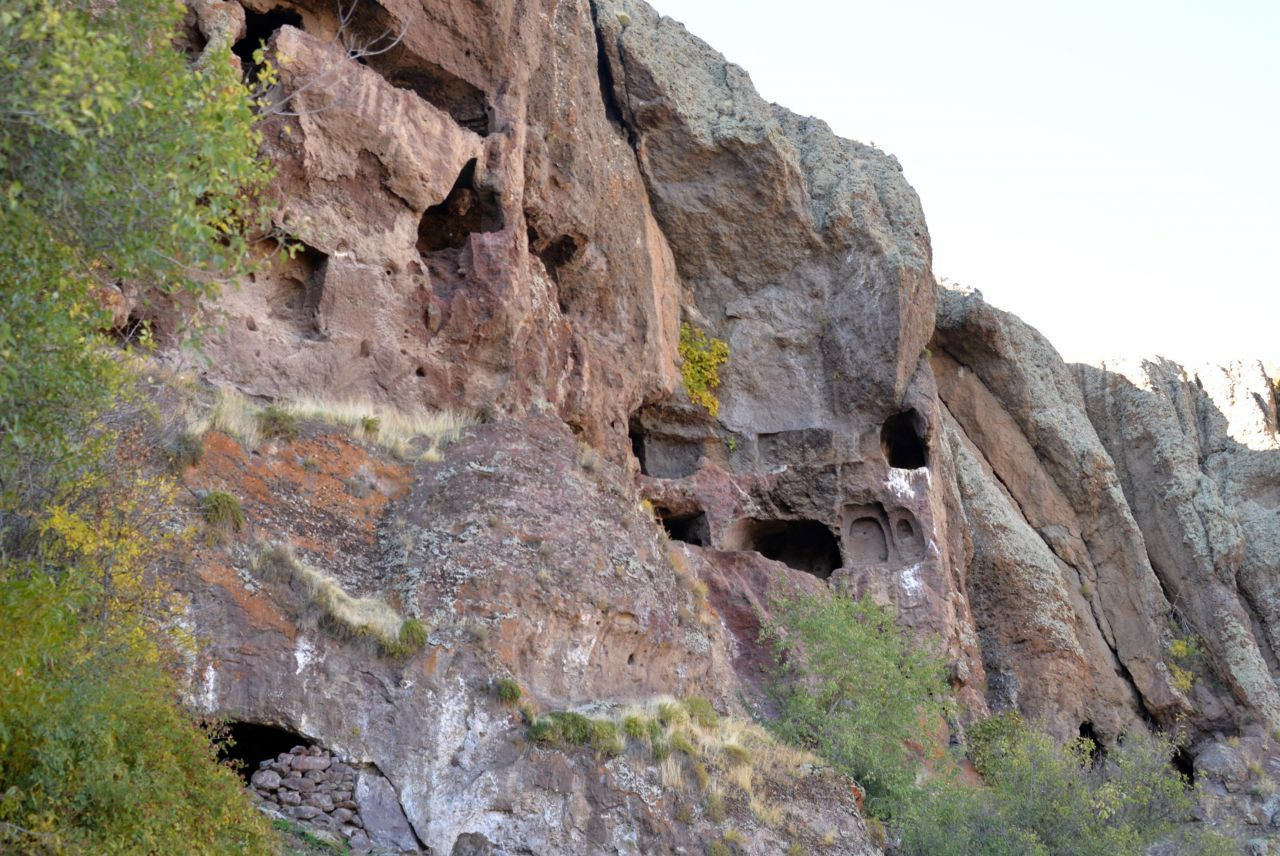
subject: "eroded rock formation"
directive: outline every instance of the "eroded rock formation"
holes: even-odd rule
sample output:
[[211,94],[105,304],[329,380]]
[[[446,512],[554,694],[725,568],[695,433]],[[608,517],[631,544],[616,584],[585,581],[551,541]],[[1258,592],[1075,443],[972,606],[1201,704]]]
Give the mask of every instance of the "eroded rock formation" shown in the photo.
[[[320,4],[252,0],[198,7],[204,61],[252,61],[253,42],[264,38],[281,75],[264,126],[266,151],[277,165],[277,236],[295,250],[222,296],[199,369],[208,381],[263,400],[352,399],[420,414],[456,409],[483,419],[437,460],[399,459],[316,424],[295,441],[254,445],[214,432],[190,486],[229,489],[244,499],[250,526],[226,544],[201,550],[186,581],[195,629],[210,641],[193,673],[193,697],[205,712],[282,727],[381,777],[418,845],[438,853],[698,852],[723,829],[643,759],[539,748],[523,741],[522,713],[494,701],[494,681],[517,681],[531,710],[591,709],[694,693],[741,717],[757,713],[767,658],[756,637],[773,594],[836,587],[896,604],[902,622],[944,651],[961,709],[954,736],[990,709],[1017,708],[1064,739],[1088,733],[1111,745],[1136,729],[1186,727],[1194,739],[1187,764],[1218,784],[1222,800],[1252,799],[1248,823],[1265,833],[1277,812],[1242,791],[1224,738],[1241,734],[1250,759],[1280,758],[1270,734],[1280,726],[1280,458],[1275,391],[1259,365],[1191,370],[1162,361],[1068,367],[1038,333],[968,290],[936,285],[922,206],[893,158],[758,98],[746,74],[675,23],[633,0],[363,2],[343,16]],[[875,852],[846,782],[820,776],[767,794],[777,814],[730,793],[728,810],[753,854],[817,842],[843,853]],[[297,589],[254,571],[260,545],[283,542],[351,595],[377,597],[432,628],[426,647],[406,657],[381,656],[369,640],[343,638]],[[677,343],[682,322],[729,342],[715,419],[681,388]]]

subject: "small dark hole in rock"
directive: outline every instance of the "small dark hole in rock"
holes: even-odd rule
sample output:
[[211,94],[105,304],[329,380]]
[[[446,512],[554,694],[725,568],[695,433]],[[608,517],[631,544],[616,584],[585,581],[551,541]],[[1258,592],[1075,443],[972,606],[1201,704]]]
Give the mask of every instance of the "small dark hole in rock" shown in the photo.
[[266,12],[256,12],[246,9],[246,35],[233,45],[232,51],[240,59],[243,72],[248,79],[256,79],[259,69],[252,56],[280,27],[288,25],[299,29],[303,27],[302,17],[297,12],[278,6]]
[[424,255],[445,250],[463,248],[471,233],[502,231],[505,222],[499,198],[493,191],[477,188],[475,184],[476,160],[472,158],[463,168],[450,192],[444,201],[427,209],[420,222],[417,249]]
[[232,745],[224,745],[219,752],[220,760],[232,762],[237,768],[239,775],[247,782],[250,776],[258,770],[262,761],[275,758],[280,754],[290,752],[295,746],[312,746],[312,741],[286,729],[270,725],[248,722],[233,722],[226,726]]
[[634,652],[628,656],[627,665],[635,665],[635,657]]
[[881,431],[881,447],[890,467],[902,469],[914,469],[927,466],[927,449],[923,435],[924,423],[919,413],[912,408],[889,417],[885,422]]
[[645,438],[643,430],[638,421],[634,419],[629,423],[629,437],[632,451],[639,465],[642,475],[650,475],[646,465],[645,448]]
[[1094,727],[1090,721],[1082,722],[1079,728],[1079,737],[1084,740],[1089,740],[1092,744],[1092,748],[1090,751],[1090,761],[1091,765],[1096,767],[1105,760],[1106,752],[1105,748]]
[[1184,746],[1179,746],[1175,751],[1170,762],[1173,769],[1182,775],[1190,787],[1195,785],[1195,775],[1194,760],[1188,748]]
[[673,514],[659,507],[657,511],[661,524],[671,539],[699,546],[706,547],[710,546],[710,533],[709,526],[705,513],[681,514]]
[[415,374],[417,377],[421,378],[426,376],[426,372],[424,367],[420,366],[416,369]]

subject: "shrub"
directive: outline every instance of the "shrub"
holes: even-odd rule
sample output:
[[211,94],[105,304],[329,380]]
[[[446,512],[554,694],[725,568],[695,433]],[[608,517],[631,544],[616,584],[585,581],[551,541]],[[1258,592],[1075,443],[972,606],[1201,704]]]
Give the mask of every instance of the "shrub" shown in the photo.
[[629,738],[640,741],[645,741],[649,740],[649,724],[643,717],[636,715],[629,715],[624,717],[622,725],[625,735]]
[[996,713],[968,728],[968,755],[978,772],[985,776],[990,771],[994,771],[1003,753],[1007,751],[1008,746],[1015,745],[1023,739],[1027,726],[1025,721],[1017,711],[1005,711]]
[[373,415],[366,415],[361,417],[360,422],[360,427],[361,433],[370,438],[376,438],[379,434],[381,426],[381,419]]
[[706,698],[699,696],[689,696],[684,701],[684,706],[693,721],[706,728],[714,728],[718,721],[718,715],[711,704]]
[[422,648],[426,643],[429,635],[429,629],[425,623],[414,617],[403,621],[400,626],[398,637],[393,641],[382,641],[382,647],[384,652],[393,656],[406,656],[411,653]]
[[681,326],[679,352],[682,359],[681,373],[685,388],[692,402],[705,408],[711,417],[717,417],[719,404],[715,391],[720,385],[719,368],[730,358],[727,342],[708,336],[702,331],[686,323]]
[[508,678],[501,678],[496,683],[496,689],[499,700],[504,704],[513,705],[518,702],[522,695],[522,691],[519,685],[515,680]]
[[269,439],[279,439],[289,442],[297,439],[299,433],[298,420],[296,415],[280,406],[274,404],[262,409],[257,415],[260,431],[262,436]]
[[707,794],[705,805],[705,811],[708,819],[715,823],[720,823],[726,818],[726,810],[724,800],[721,794],[715,790]]
[[1049,856],[1107,856],[1118,853],[1144,853],[1156,841],[1182,844],[1181,853],[1222,854],[1235,852],[1223,838],[1189,827],[1194,800],[1182,777],[1169,766],[1175,747],[1167,739],[1136,732],[1109,754],[1107,765],[1091,763],[1092,740],[1077,740],[1064,745],[1010,717],[997,722],[985,731],[984,772],[988,788],[974,788],[953,782],[939,781],[909,803],[901,819],[902,853],[935,856],[981,852],[985,854],[1043,854]]
[[88,625],[83,616],[97,613],[100,593],[88,568],[67,569],[58,580],[32,565],[0,563],[0,626],[5,627],[5,643],[0,646],[0,753],[0,853],[272,853],[270,833],[263,818],[249,804],[233,771],[215,763],[215,750],[207,737],[175,701],[181,694],[161,651],[146,635],[135,613],[113,612],[114,627]]
[[206,493],[200,498],[199,508],[201,516],[212,531],[220,535],[224,535],[229,532],[240,532],[246,523],[246,517],[240,500],[234,495],[226,491],[214,490]]
[[867,792],[869,813],[883,817],[912,793],[918,765],[905,746],[941,722],[949,694],[941,659],[910,643],[896,626],[892,610],[874,603],[829,593],[777,599],[770,605],[774,617],[762,625],[762,638],[775,650],[776,666],[771,690],[780,703],[781,714],[776,729],[787,740],[812,749],[859,782]]
[[188,468],[196,466],[200,463],[203,457],[204,449],[203,439],[200,434],[189,430],[183,430],[175,437],[170,447],[168,457],[173,468],[180,472]]

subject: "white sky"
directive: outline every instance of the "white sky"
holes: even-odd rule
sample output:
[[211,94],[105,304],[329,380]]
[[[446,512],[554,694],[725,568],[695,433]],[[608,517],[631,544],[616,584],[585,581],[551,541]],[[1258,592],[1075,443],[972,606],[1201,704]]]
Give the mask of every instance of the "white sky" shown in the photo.
[[1016,313],[1046,334],[1069,360],[1114,354],[1158,354],[1185,360],[1280,356],[1280,273],[1273,255],[1280,246],[1280,0],[1057,0],[824,2],[812,0],[649,0],[748,71],[764,98],[827,121],[837,134],[875,144],[898,157],[921,198],[932,235],[935,273],[981,289],[988,301]]

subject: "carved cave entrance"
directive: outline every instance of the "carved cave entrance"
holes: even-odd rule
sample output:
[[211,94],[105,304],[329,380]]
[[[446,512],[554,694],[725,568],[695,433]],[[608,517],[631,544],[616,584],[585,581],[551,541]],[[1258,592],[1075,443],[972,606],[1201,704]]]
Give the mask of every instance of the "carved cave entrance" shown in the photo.
[[504,226],[504,217],[498,196],[494,192],[477,187],[475,181],[477,161],[473,159],[466,163],[449,194],[444,201],[427,209],[420,222],[417,247],[423,256],[446,250],[462,249],[471,233],[501,231]]
[[272,759],[299,746],[311,746],[313,742],[292,731],[275,726],[251,722],[238,721],[227,724],[227,735],[230,739],[230,745],[224,745],[219,753],[219,759],[233,763],[242,779],[248,782],[249,777],[258,770],[262,761]]
[[709,547],[711,543],[709,526],[705,513],[699,512],[680,514],[676,514],[661,508],[655,508],[661,524],[671,539],[703,547]]
[[839,544],[830,528],[816,520],[771,520],[749,519],[737,522],[727,540],[729,549],[753,550],[769,558],[823,579],[829,578],[832,572],[843,564]]
[[254,62],[254,53],[280,28],[287,25],[300,29],[304,28],[301,15],[295,11],[277,6],[266,12],[257,12],[246,9],[246,35],[234,44],[232,50],[234,55],[240,60],[243,72],[251,80],[257,79],[258,64]]
[[928,466],[927,446],[924,437],[924,420],[916,409],[909,409],[889,417],[884,423],[881,430],[881,445],[882,451],[890,467],[902,469],[914,469]]

